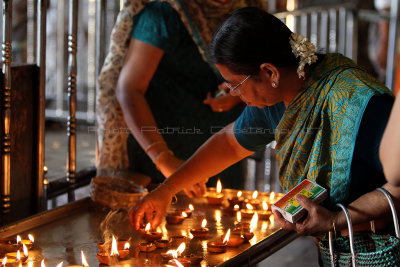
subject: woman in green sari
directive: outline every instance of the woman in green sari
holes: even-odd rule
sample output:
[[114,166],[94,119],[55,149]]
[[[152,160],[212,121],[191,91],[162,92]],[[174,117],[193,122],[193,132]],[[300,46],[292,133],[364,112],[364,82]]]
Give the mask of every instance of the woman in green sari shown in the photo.
[[354,225],[383,217],[390,211],[387,202],[380,194],[373,191],[376,187],[384,186],[396,199],[400,196],[400,190],[386,184],[378,154],[379,145],[393,102],[393,97],[385,86],[359,68],[353,61],[339,54],[316,55],[314,46],[301,36],[292,33],[279,19],[257,8],[243,8],[233,13],[220,27],[214,35],[211,45],[211,56],[221,74],[229,84],[231,94],[239,97],[248,105],[237,120],[211,138],[165,182],[139,202],[130,214],[131,223],[137,229],[144,218],[155,226],[159,224],[170,202],[165,201],[187,186],[211,176],[247,156],[275,139],[281,184],[284,190],[288,191],[305,179],[314,181],[328,189],[329,197],[323,208],[299,197],[299,202],[309,210],[308,218],[296,224],[287,223],[277,212],[276,218],[281,227],[306,234],[310,234],[332,230],[334,222],[337,230],[347,228],[344,213],[328,210],[339,202],[347,205]]

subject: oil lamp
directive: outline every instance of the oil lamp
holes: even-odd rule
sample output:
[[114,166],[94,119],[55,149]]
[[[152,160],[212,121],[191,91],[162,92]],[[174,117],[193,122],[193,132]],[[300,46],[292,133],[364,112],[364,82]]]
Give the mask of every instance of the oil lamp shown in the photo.
[[202,221],[201,228],[194,229],[190,229],[190,233],[195,237],[203,238],[207,237],[209,233],[209,229],[207,227],[206,229],[207,221],[208,220],[204,219]]
[[171,244],[171,239],[167,239],[161,238],[163,239],[155,240],[155,242],[154,242],[157,248],[169,248]]
[[222,192],[222,185],[219,179],[218,179],[216,188],[216,192],[208,192],[206,196],[208,203],[208,204],[215,205],[219,205],[223,202],[224,196],[221,192]]
[[166,222],[169,224],[181,224],[184,220],[187,216],[188,217],[186,212],[184,211],[174,211],[176,212],[167,213],[166,218]]
[[258,197],[258,192],[259,191],[255,190],[252,195],[252,198],[251,199],[247,199],[246,198],[245,203],[251,204],[254,209],[258,209],[260,205],[260,200],[256,197]]
[[168,250],[167,252],[163,253],[161,253],[162,258],[168,260],[174,259],[178,258],[182,254],[185,249],[186,245],[183,241],[176,250]]
[[272,213],[269,209],[268,211],[268,205],[264,200],[262,203],[263,208],[264,209],[258,212],[259,214],[259,218],[262,220],[268,220]]
[[185,212],[186,216],[186,218],[187,218],[191,217],[192,213],[194,210],[194,208],[192,204],[190,204],[189,203],[188,208],[184,209],[177,209],[176,212],[177,214]]
[[25,244],[28,249],[31,249],[32,248],[34,243],[34,239],[33,235],[29,234],[28,235],[28,239],[21,239],[21,238],[18,234],[17,239],[17,243],[24,244]]
[[25,262],[28,258],[28,250],[24,243],[23,246],[23,254],[21,257],[21,252],[19,250],[16,252],[12,252],[6,253],[7,260],[8,259],[15,259],[17,263],[18,262]]
[[155,241],[156,240],[161,239],[162,235],[162,233],[158,232],[154,232],[150,231],[151,227],[150,223],[147,223],[147,224],[144,231],[143,236],[146,241],[151,242]]
[[155,250],[156,248],[155,244],[151,242],[143,242],[139,244],[139,248],[141,252],[151,252]]
[[[227,246],[230,247],[236,247],[243,243],[244,242],[244,238],[240,237],[242,236],[234,235],[236,236],[229,236],[229,238],[227,242],[226,243]],[[221,236],[221,240],[225,239],[224,238],[224,236]],[[230,228],[228,231],[230,235]]]
[[242,217],[244,218],[251,219],[254,214],[254,209],[252,205],[248,203],[246,205],[246,209],[242,209],[241,212]]
[[211,241],[207,243],[207,249],[209,252],[218,253],[222,253],[226,251],[227,243],[229,239],[230,235],[230,229],[229,229],[226,234],[222,242],[220,241]]
[[231,207],[235,207],[237,204],[239,207],[239,208],[243,205],[244,199],[242,196],[242,191],[238,191],[236,196],[233,197],[228,199],[229,205]]
[[[122,250],[118,250],[117,243],[117,242],[114,236],[112,238],[112,243],[111,250],[110,252],[106,251],[100,252],[97,255],[99,262],[108,265],[117,263],[118,261],[127,257],[129,253],[129,246],[125,247],[126,248]],[[83,261],[83,253],[82,251],[82,263]]]
[[182,235],[173,235],[175,236],[171,236],[171,246],[175,246],[179,244],[181,244],[181,243],[186,241],[186,236]]

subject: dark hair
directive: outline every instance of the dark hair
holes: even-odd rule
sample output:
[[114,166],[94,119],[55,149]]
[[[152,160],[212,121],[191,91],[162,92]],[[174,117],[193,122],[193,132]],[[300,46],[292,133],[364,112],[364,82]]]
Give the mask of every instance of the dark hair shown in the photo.
[[235,74],[249,74],[254,75],[259,72],[259,66],[263,63],[270,63],[278,67],[297,66],[298,62],[292,51],[289,40],[292,33],[283,22],[274,16],[258,8],[252,7],[246,7],[237,10],[232,14],[222,23],[214,34],[210,47],[210,52],[211,60],[217,64],[224,64]]

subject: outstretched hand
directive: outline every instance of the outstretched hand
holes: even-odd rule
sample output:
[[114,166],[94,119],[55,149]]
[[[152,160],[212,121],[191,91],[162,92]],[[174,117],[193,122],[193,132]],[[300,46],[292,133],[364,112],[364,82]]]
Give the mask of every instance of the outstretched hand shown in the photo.
[[197,183],[190,187],[186,189],[184,189],[184,191],[189,198],[195,197],[199,197],[203,196],[206,192],[207,190],[206,183],[208,179],[207,179],[202,182]]
[[[240,98],[236,96],[233,96],[228,93],[224,95],[214,98],[210,92],[208,92],[207,97],[203,102],[205,104],[209,105],[211,109],[215,112],[225,112],[230,110],[234,107],[239,103],[241,102]],[[219,85],[219,89],[222,90],[227,90],[228,87],[225,84],[227,83],[223,83]]]
[[164,188],[162,185],[157,188],[144,197],[130,210],[129,215],[129,221],[134,229],[139,230],[140,226],[143,225],[143,222],[150,222],[152,229],[155,229],[161,222],[171,202],[173,196],[168,189]]
[[326,232],[332,230],[332,220],[335,213],[328,210],[320,205],[316,204],[303,195],[296,195],[296,201],[303,207],[308,211],[307,217],[303,220],[295,223],[291,223],[284,219],[280,213],[276,210],[273,211],[276,220],[281,228],[295,231],[300,234],[307,235],[311,235],[317,233]]

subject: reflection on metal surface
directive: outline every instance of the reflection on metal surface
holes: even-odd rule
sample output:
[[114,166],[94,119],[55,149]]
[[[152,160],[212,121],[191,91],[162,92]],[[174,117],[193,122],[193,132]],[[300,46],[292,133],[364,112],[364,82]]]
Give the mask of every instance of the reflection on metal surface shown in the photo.
[[[25,235],[31,232],[35,237],[35,248],[30,251],[30,258],[33,262],[33,266],[40,266],[40,261],[45,258],[47,266],[55,266],[64,260],[64,266],[80,264],[80,252],[83,250],[90,266],[98,266],[97,255],[98,251],[97,244],[104,241],[103,234],[107,232],[113,234],[119,239],[131,239],[133,252],[141,241],[141,235],[130,227],[126,212],[111,212],[112,218],[108,218],[110,213],[106,210],[90,203],[90,199],[85,202],[80,202],[81,209],[73,213],[70,204],[57,210],[46,212],[42,217],[28,220],[22,223],[17,224],[2,231],[3,236],[17,234]],[[188,255],[203,256],[202,266],[216,266],[220,265],[235,266],[241,266],[244,262],[258,260],[260,254],[264,258],[278,249],[270,248],[277,242],[285,244],[294,239],[294,235],[288,235],[287,231],[279,230],[277,226],[270,227],[262,232],[260,225],[254,230],[255,235],[250,243],[244,243],[236,248],[228,248],[224,254],[212,254],[207,251],[207,241],[221,241],[221,235],[217,229],[214,219],[218,207],[208,205],[206,199],[201,198],[195,199],[190,199],[182,195],[177,203],[171,209],[187,207],[189,201],[194,204],[195,209],[191,217],[187,218],[181,225],[166,225],[164,219],[160,227],[166,237],[183,234],[187,236],[185,254]],[[139,253],[137,257],[132,257],[121,262],[120,265],[141,266],[158,266],[165,263],[160,256],[161,251],[165,253],[168,249],[158,249],[153,252],[147,253]],[[206,239],[192,238],[187,231],[193,227],[197,228],[205,217],[208,221],[207,226],[210,230],[210,236]],[[229,228],[233,229],[235,217],[221,213],[221,229],[224,235]],[[106,216],[110,223],[102,224]],[[27,228],[28,225],[37,225],[34,229]],[[39,225],[39,221],[47,222],[47,225]],[[177,249],[179,243],[169,249]],[[53,221],[48,219],[54,217]]]

